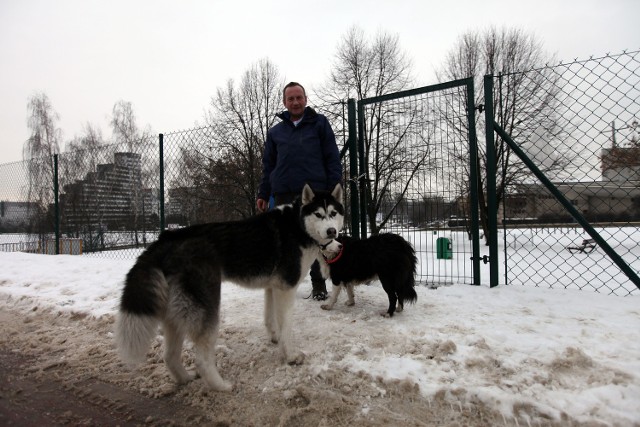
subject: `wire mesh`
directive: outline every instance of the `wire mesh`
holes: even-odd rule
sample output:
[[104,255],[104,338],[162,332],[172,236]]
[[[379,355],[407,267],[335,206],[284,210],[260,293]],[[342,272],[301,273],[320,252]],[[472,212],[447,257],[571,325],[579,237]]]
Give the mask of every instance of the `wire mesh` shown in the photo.
[[[127,143],[58,154],[59,203],[55,204],[55,160],[47,157],[0,165],[0,250],[133,258],[156,239],[161,229],[247,217],[255,213],[255,194],[261,170],[262,141],[252,140],[244,160],[234,152],[235,146],[219,142],[224,129],[203,127]],[[627,52],[494,77],[496,121],[502,126],[632,268],[640,272],[640,231],[639,52]],[[416,246],[420,260],[419,281],[430,284],[471,282],[469,215],[469,152],[466,99],[462,86],[407,96],[366,106],[364,126],[369,231],[390,231],[403,235]],[[585,289],[618,295],[638,294],[638,290],[599,248],[588,248],[588,236],[498,139],[499,215],[502,251],[501,276],[504,283],[556,288]],[[348,156],[345,102],[314,107],[330,119],[343,155]],[[362,178],[350,176],[347,158],[343,157],[344,183]],[[349,185],[345,185],[348,201],[351,197]],[[56,235],[56,208],[60,234]]]
[[[513,139],[608,243],[636,272],[640,271],[640,145],[638,121],[640,114],[640,52],[628,52],[495,77],[496,122],[508,127]],[[638,290],[603,251],[589,243],[589,236],[535,177],[510,156],[508,148],[501,143],[502,156],[499,166],[503,187],[501,217],[505,261],[503,278],[506,283],[554,288],[587,289],[607,294],[624,295],[637,294]]]
[[362,121],[364,128],[364,148],[365,152],[367,217],[369,234],[392,232],[403,236],[414,246],[418,259],[417,281],[430,286],[437,286],[458,283],[473,283],[472,259],[472,246],[469,217],[469,155],[466,84],[450,88],[437,90],[428,87],[414,91],[406,96],[366,104]]
[[[48,205],[53,199],[53,194],[48,194],[46,189],[36,197],[35,190],[29,184],[29,169],[35,172],[28,162],[14,162],[0,165],[0,251],[9,252],[17,251],[30,252],[43,252],[40,248],[42,241],[35,234],[37,225],[36,218],[41,217]],[[45,234],[42,240],[48,238],[50,234]],[[44,230],[48,230],[46,224],[42,224]],[[51,223],[49,231],[54,231]]]
[[158,145],[155,138],[146,138],[128,143],[106,145],[88,150],[78,150],[59,154],[59,193],[60,233],[62,239],[77,239],[81,241],[83,254],[95,256],[107,256],[115,258],[131,258],[137,256],[143,249],[156,240],[160,230],[159,165]]
[[351,191],[350,180],[357,180],[357,178],[350,176],[349,162],[350,162],[348,147],[348,124],[347,101],[315,105],[313,107],[317,112],[326,116],[334,132],[336,139],[336,143],[341,154],[342,171],[342,181],[344,194],[345,208],[345,215],[343,233],[352,234],[351,226],[352,222],[352,205],[351,201],[352,197]]
[[[55,254],[101,254],[109,252],[112,257],[127,258],[135,256],[145,247],[156,239],[159,232],[158,173],[158,157],[157,144],[152,140],[144,139],[124,144],[113,144],[87,150],[80,150],[13,163],[0,165],[0,175],[3,179],[0,189],[0,250]],[[59,189],[57,205],[54,191],[55,187]]]
[[[254,215],[257,190],[262,171],[262,140],[243,147],[220,142],[219,135],[226,131],[210,126],[169,133],[124,144],[105,145],[87,150],[73,150],[59,155],[0,165],[0,251],[18,251],[56,254],[55,237],[60,241],[58,252],[115,258],[135,258],[157,238],[162,228],[176,228],[209,222],[234,220]],[[58,166],[59,205],[55,203],[55,156]],[[337,134],[339,148],[344,145],[345,136],[342,132]],[[56,212],[59,219],[58,235],[56,237]]]

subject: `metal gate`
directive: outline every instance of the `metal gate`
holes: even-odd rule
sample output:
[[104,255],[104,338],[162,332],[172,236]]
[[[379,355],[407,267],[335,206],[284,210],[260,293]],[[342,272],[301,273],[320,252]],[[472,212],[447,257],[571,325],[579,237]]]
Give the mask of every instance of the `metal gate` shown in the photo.
[[[475,126],[474,88],[473,79],[464,79],[357,101],[357,106],[357,160],[351,155],[351,167],[352,195],[359,197],[352,206],[352,214],[356,217],[352,233],[357,237],[386,232],[391,232],[402,235],[414,246],[419,261],[417,279],[420,283],[432,286],[464,283],[480,285],[480,259],[478,204],[477,156]],[[350,107],[350,128],[354,127],[353,113]],[[351,136],[351,148],[356,144]]]

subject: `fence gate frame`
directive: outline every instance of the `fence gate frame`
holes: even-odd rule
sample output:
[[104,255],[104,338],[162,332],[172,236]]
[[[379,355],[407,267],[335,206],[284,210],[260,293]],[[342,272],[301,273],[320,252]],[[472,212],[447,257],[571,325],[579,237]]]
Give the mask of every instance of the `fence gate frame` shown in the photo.
[[[357,191],[352,191],[352,213],[360,218],[351,218],[354,225],[359,224],[360,228],[354,226],[352,232],[355,238],[366,238],[368,233],[366,187],[366,182],[368,174],[365,153],[365,106],[417,95],[461,87],[466,87],[466,112],[468,133],[469,161],[469,180],[470,184],[469,193],[472,248],[472,256],[470,260],[472,264],[472,285],[480,286],[481,282],[480,261],[495,263],[497,272],[497,257],[480,257],[479,206],[478,152],[475,113],[476,107],[474,101],[474,82],[472,77],[423,87],[359,100],[357,102],[357,114],[349,108],[349,144],[352,148],[357,141],[357,159],[353,155],[355,150],[350,149],[350,180],[353,189],[357,185]],[[356,119],[355,114],[357,118],[357,131],[354,125]],[[357,166],[357,175],[353,174]],[[495,252],[497,255],[497,247],[494,247]],[[497,243],[497,238],[492,241]]]

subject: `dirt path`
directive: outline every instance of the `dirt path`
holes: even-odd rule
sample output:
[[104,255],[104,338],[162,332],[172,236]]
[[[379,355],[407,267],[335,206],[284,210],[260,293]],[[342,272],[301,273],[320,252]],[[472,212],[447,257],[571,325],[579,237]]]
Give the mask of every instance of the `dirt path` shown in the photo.
[[[113,348],[113,316],[98,319],[39,310],[29,312],[0,305],[0,425],[94,425],[98,426],[157,425],[264,426],[481,426],[505,425],[505,419],[478,402],[456,406],[442,396],[427,400],[410,384],[385,382],[367,374],[330,370],[315,372],[311,366],[286,366],[279,363],[276,349],[251,328],[223,327],[217,353],[220,370],[225,377],[236,382],[232,393],[210,392],[199,379],[181,387],[175,386],[161,360],[161,338],[157,339],[146,363],[132,372],[120,363]],[[192,353],[188,348],[184,353],[185,365],[193,366]]]
[[61,365],[53,366],[35,375],[31,368],[36,358],[29,356],[22,356],[2,349],[0,353],[0,376],[3,380],[0,390],[0,424],[7,426],[17,425],[82,425],[121,426],[147,424],[189,423],[196,425],[207,419],[206,415],[200,411],[193,410],[165,399],[153,399],[95,379],[88,379],[72,383],[62,380],[55,369]]

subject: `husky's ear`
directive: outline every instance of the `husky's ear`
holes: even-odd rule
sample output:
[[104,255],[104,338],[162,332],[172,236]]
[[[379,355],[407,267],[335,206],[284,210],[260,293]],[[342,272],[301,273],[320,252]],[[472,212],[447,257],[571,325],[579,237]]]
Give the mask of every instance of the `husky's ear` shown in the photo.
[[315,196],[314,192],[308,184],[305,184],[305,185],[302,192],[302,196],[301,201],[302,199],[302,205],[306,205],[310,203],[313,199]]
[[331,194],[332,196],[342,204],[343,204],[343,191],[342,187],[340,183],[338,183],[334,188]]

